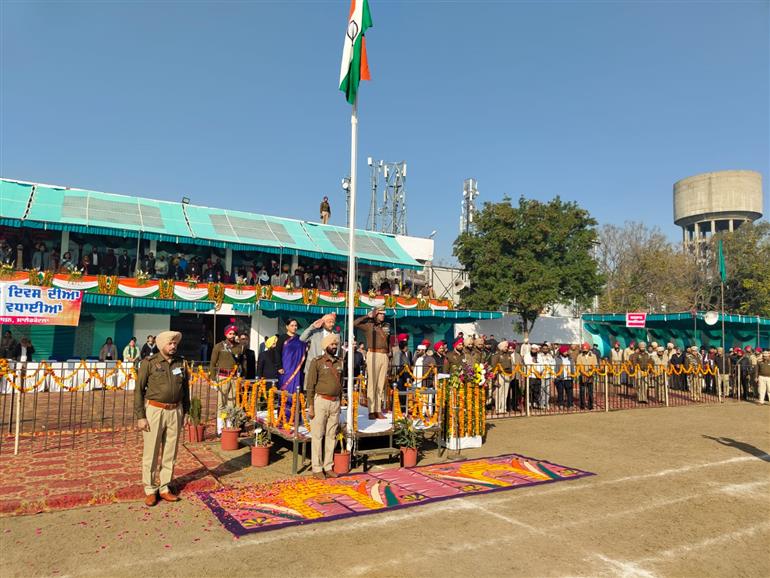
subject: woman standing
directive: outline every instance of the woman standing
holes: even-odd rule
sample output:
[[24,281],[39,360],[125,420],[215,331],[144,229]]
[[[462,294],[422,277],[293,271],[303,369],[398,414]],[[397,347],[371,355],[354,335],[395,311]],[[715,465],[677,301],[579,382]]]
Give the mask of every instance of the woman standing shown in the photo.
[[139,359],[139,350],[136,344],[136,338],[132,337],[129,342],[127,346],[124,348],[122,357],[123,359],[123,363],[129,366],[133,367]]
[[297,333],[298,327],[298,320],[291,318],[285,325],[286,333],[280,337],[278,346],[281,352],[281,367],[279,371],[279,386],[282,391],[286,391],[290,395],[286,407],[286,418],[290,416],[291,402],[291,395],[302,390],[304,373],[302,370],[305,359],[306,348],[307,344],[301,341]]
[[113,361],[117,360],[117,349],[113,342],[112,338],[107,337],[105,342],[100,351],[99,356],[99,360],[103,362],[106,361]]

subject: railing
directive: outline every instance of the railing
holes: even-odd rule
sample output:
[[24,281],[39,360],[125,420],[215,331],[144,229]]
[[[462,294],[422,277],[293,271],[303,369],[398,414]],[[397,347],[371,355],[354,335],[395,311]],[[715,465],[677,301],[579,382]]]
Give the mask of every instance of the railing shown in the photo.
[[[0,453],[13,451],[16,438],[25,451],[43,451],[108,439],[112,442],[137,441],[141,435],[136,429],[133,409],[136,374],[134,366],[114,362],[15,363],[0,359]],[[482,405],[485,419],[524,416],[622,410],[643,407],[668,407],[758,398],[754,376],[738,368],[730,376],[723,376],[714,368],[653,367],[646,371],[626,365],[603,364],[596,367],[582,368],[560,375],[550,365],[517,366],[508,372],[499,367],[487,371]],[[289,395],[263,380],[248,381],[232,375],[224,380],[234,385],[237,402],[253,417],[259,407],[276,417],[270,426],[290,430],[295,422],[308,426],[304,393]],[[387,408],[397,415],[424,416],[426,423],[436,419],[433,414],[442,401],[424,393],[447,382],[448,377],[431,368],[421,376],[406,368],[391,372],[386,394]],[[201,398],[203,423],[214,424],[217,413],[217,389],[223,382],[211,379],[203,366],[189,365],[191,397]],[[366,380],[361,378],[355,387],[353,405],[357,413],[366,397]],[[300,413],[282,418],[281,403],[300,408]],[[460,399],[451,408],[460,408]],[[216,431],[210,427],[209,436]]]

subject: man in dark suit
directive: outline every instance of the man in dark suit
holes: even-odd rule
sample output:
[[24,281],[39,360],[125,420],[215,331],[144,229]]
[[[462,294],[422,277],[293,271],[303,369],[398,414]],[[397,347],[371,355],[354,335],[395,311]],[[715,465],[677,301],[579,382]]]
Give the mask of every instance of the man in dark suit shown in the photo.
[[254,351],[249,348],[249,337],[247,333],[243,332],[239,335],[239,342],[243,349],[243,365],[245,369],[244,377],[248,380],[254,380],[256,377],[256,356]]

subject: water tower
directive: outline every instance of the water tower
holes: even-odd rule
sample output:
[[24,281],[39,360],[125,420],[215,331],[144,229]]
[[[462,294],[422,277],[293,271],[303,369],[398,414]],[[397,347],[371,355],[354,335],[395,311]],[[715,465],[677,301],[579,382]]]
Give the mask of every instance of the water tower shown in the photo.
[[717,232],[727,231],[731,232],[746,222],[752,222],[761,218],[763,213],[762,176],[758,172],[746,170],[728,170],[700,174],[682,179],[674,184],[673,189],[674,223],[682,228],[684,246],[694,245],[704,241]]

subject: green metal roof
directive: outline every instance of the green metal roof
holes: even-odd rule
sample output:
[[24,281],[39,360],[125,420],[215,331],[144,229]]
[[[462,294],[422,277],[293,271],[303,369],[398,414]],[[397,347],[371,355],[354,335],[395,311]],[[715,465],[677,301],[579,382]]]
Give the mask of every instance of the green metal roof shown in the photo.
[[[647,314],[646,319],[648,323],[667,323],[679,321],[692,321],[694,317],[692,312],[677,312],[673,313],[659,313]],[[770,326],[770,318],[733,314],[724,314],[724,322],[752,325]],[[625,324],[626,318],[626,314],[583,314],[582,318],[585,322],[592,323],[621,323]],[[697,311],[695,314],[699,321],[703,321],[706,311]],[[717,312],[717,323],[721,323],[723,317],[721,313]]]
[[300,221],[285,219],[238,211],[218,209],[193,205],[185,205],[190,226],[196,237],[222,240],[229,243],[278,249],[318,252],[317,248],[310,243]]
[[[222,247],[238,250],[257,250],[275,253],[295,253],[309,257],[346,260],[348,256],[348,229],[334,226],[258,214],[78,189],[0,179],[0,224],[66,230],[84,233],[127,236]],[[356,230],[356,255],[359,262],[376,266],[421,269],[422,265],[413,259],[390,234]]]
[[24,216],[29,198],[32,190],[32,185],[0,180],[0,217],[7,219],[21,220]]

